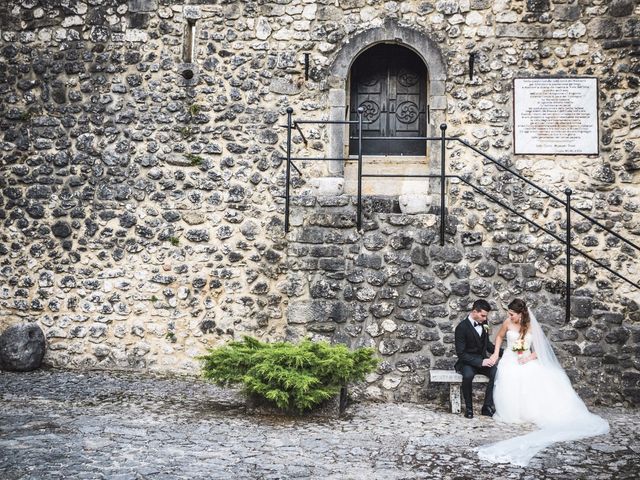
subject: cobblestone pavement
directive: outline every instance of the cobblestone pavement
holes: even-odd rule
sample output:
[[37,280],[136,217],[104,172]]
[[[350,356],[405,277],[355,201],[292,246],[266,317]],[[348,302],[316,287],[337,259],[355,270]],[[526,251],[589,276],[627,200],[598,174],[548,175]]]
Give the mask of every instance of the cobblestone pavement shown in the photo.
[[286,479],[290,478],[347,479],[562,479],[636,479],[640,470],[640,410],[597,409],[611,424],[610,435],[555,446],[546,450],[526,468],[488,465],[477,458],[473,447],[522,433],[522,427],[505,427],[484,416],[470,420],[446,412],[444,408],[411,404],[385,404],[361,403],[350,405],[345,416],[338,419],[293,418],[263,415],[248,415],[237,392],[221,389],[194,379],[172,379],[126,374],[42,370],[29,373],[0,373],[0,479],[231,479]]

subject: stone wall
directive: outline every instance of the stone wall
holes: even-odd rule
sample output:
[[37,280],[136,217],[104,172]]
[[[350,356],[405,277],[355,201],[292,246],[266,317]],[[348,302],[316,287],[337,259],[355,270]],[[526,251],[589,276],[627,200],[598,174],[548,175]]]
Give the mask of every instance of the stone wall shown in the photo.
[[[637,243],[640,233],[638,193],[640,120],[639,77],[640,8],[635,0],[463,0],[383,2],[371,0],[240,2],[231,1],[107,0],[13,0],[0,4],[0,160],[0,322],[38,321],[48,335],[48,363],[67,368],[126,368],[193,373],[205,348],[248,334],[268,339],[297,338],[305,334],[360,345],[375,345],[385,363],[365,390],[372,397],[415,401],[431,391],[425,379],[428,368],[452,365],[452,328],[474,297],[489,297],[501,311],[513,295],[525,296],[548,327],[578,388],[604,403],[637,402],[639,393],[640,293],[576,258],[573,320],[566,326],[562,317],[563,247],[456,181],[447,185],[449,220],[446,248],[437,246],[437,215],[401,215],[396,198],[367,199],[366,232],[355,231],[353,198],[343,195],[320,197],[318,178],[339,171],[318,162],[301,162],[292,182],[295,199],[292,233],[283,232],[285,108],[292,105],[296,115],[324,120],[344,111],[345,79],[336,73],[345,51],[361,51],[367,38],[398,42],[397,34],[425,41],[444,65],[444,78],[431,78],[436,101],[431,129],[446,121],[449,135],[460,136],[556,194],[572,187],[576,206]],[[590,75],[600,79],[600,156],[512,156],[512,78],[535,75]],[[463,175],[562,235],[563,209],[453,143],[447,148],[450,173]],[[638,283],[637,253],[600,229],[574,219],[577,244]],[[324,156],[336,147],[336,132],[318,125],[304,129],[308,144],[294,134],[295,155]],[[192,57],[184,40],[193,23],[196,42]],[[475,76],[469,79],[468,60],[476,51]],[[309,79],[305,79],[304,53],[310,57]]]
[[443,394],[435,385],[426,389],[429,368],[452,368],[456,358],[453,331],[458,322],[466,317],[470,303],[476,298],[486,298],[495,306],[495,312],[490,314],[491,334],[495,335],[506,314],[504,308],[515,297],[523,298],[546,328],[558,355],[583,397],[613,403],[626,399],[635,402],[634,371],[637,367],[638,303],[629,296],[619,296],[612,285],[601,279],[597,288],[589,286],[575,289],[571,300],[572,318],[566,323],[563,281],[538,271],[537,265],[563,263],[560,247],[544,240],[542,234],[517,221],[501,226],[494,224],[490,230],[469,229],[464,220],[466,207],[447,217],[445,246],[439,244],[439,214],[408,215],[400,213],[398,201],[387,198],[367,198],[364,204],[363,234],[356,232],[355,200],[347,197],[325,197],[313,202],[296,202],[293,216],[307,220],[291,234],[288,250],[290,260],[288,321],[290,334],[300,336],[308,335],[354,346],[369,346],[376,349],[383,361],[378,372],[369,376],[363,393],[370,398],[419,401]]

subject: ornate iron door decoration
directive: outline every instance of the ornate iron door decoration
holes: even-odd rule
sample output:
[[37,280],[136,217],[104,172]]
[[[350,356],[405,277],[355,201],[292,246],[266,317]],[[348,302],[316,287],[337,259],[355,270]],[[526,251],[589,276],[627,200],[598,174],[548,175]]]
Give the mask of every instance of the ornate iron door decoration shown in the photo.
[[[426,149],[424,140],[414,140],[410,137],[426,137],[427,114],[426,89],[426,69],[422,61],[415,53],[401,46],[389,44],[380,44],[366,51],[357,59],[352,68],[350,112],[356,112],[358,107],[363,107],[363,121],[372,123],[366,125],[363,130],[363,154],[372,155],[425,155]],[[350,153],[355,154],[357,149],[353,138],[350,140]],[[352,130],[351,137],[355,136]]]

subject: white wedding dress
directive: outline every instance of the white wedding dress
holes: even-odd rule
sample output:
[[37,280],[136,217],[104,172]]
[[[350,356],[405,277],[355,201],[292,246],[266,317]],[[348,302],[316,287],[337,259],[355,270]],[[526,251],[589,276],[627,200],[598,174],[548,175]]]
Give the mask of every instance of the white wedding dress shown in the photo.
[[537,453],[556,442],[567,441],[608,433],[609,429],[607,421],[596,415],[590,413],[583,402],[572,387],[569,379],[557,360],[537,321],[533,318],[531,328],[525,337],[525,351],[521,354],[526,357],[531,354],[531,348],[538,353],[539,359],[522,364],[518,363],[518,354],[511,349],[519,339],[519,332],[508,330],[506,334],[506,346],[503,356],[499,362],[494,389],[494,399],[496,410],[494,417],[497,421],[509,423],[532,423],[539,427],[537,431],[496,443],[480,447],[478,453],[481,459],[495,463],[508,463],[525,467]]

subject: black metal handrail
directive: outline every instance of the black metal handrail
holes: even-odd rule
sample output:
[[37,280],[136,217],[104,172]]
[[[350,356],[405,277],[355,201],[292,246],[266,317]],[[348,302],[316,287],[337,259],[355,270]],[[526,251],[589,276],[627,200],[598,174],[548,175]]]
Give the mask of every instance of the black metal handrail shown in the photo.
[[[440,140],[440,137],[420,136],[396,136],[392,137],[378,136],[364,136],[363,138],[367,140],[417,140],[436,141]],[[349,139],[354,139],[359,138],[356,136],[350,136]]]
[[[448,175],[447,178],[457,178],[477,192],[483,195],[502,207],[506,209],[552,237],[562,243],[566,245],[568,249],[571,249],[610,272],[631,285],[639,289],[640,289],[640,284],[632,281],[621,275],[600,261],[574,246],[551,231],[525,216],[496,197],[474,185],[463,177],[458,175]],[[568,258],[570,258],[570,253],[567,249]],[[570,195],[571,191],[567,194]]]
[[[502,169],[507,171],[518,178],[566,207],[570,210],[578,214],[595,225],[613,235],[620,240],[626,243],[636,250],[640,251],[640,246],[623,237],[617,233],[575,207],[571,206],[570,201],[565,201],[516,172],[501,163],[474,146],[459,137],[451,137],[446,140],[454,140],[459,142],[466,147],[471,149]],[[570,197],[571,193],[568,194]]]
[[[290,184],[291,166],[300,174],[300,170],[291,162],[296,161],[348,161],[352,158],[298,157],[291,157],[291,129],[296,128],[306,144],[306,139],[300,128],[300,124],[329,124],[356,125],[358,135],[349,139],[358,139],[357,217],[356,226],[358,231],[362,231],[362,178],[440,178],[440,245],[444,246],[446,221],[445,188],[447,179],[457,178],[475,191],[488,198],[503,208],[511,212],[566,246],[566,282],[565,291],[566,303],[565,314],[567,323],[570,318],[571,294],[571,256],[572,250],[636,288],[640,289],[640,284],[633,282],[585,252],[572,245],[571,236],[571,212],[577,213],[590,222],[624,242],[636,250],[640,251],[640,247],[571,205],[572,191],[568,188],[564,191],[566,199],[564,200],[526,178],[459,137],[446,137],[447,124],[440,124],[441,135],[437,137],[406,137],[414,140],[435,141],[440,143],[440,174],[363,174],[362,145],[363,139],[370,140],[378,137],[362,137],[362,125],[373,122],[364,122],[362,118],[363,108],[357,110],[358,119],[354,121],[292,120],[293,110],[290,106],[287,110],[287,157],[285,199],[285,231],[289,232],[290,196]],[[506,171],[565,207],[566,234],[564,239],[519,212],[495,196],[474,185],[462,176],[446,174],[446,141],[455,141],[479,154],[502,170]]]
[[293,108],[289,106],[286,110],[287,116],[287,134],[287,141],[286,145],[287,157],[286,173],[285,196],[285,232],[289,232],[290,226],[290,189],[291,167],[295,168],[298,174],[302,175],[300,171],[292,162],[295,161],[345,161],[349,159],[341,157],[337,158],[317,157],[291,157],[292,141],[291,134],[292,128],[296,128],[306,145],[308,142],[299,125],[310,124],[320,124],[357,125],[358,133],[358,193],[357,218],[358,230],[361,230],[362,194],[362,125],[371,123],[373,122],[364,122],[362,117],[363,111],[362,107],[357,109],[357,121],[343,120],[297,120],[293,121]]

